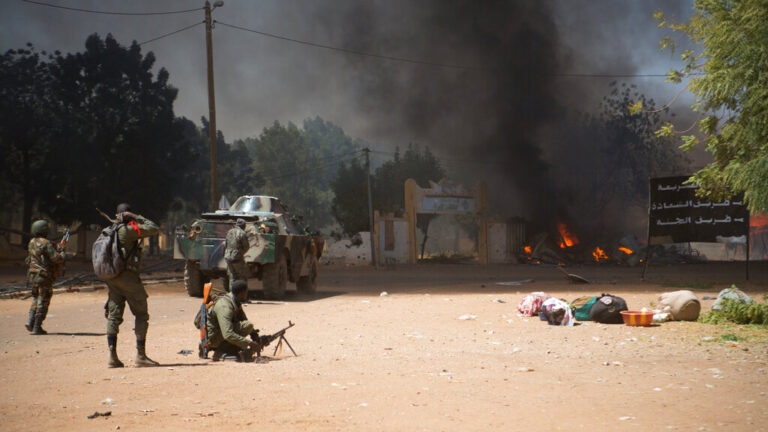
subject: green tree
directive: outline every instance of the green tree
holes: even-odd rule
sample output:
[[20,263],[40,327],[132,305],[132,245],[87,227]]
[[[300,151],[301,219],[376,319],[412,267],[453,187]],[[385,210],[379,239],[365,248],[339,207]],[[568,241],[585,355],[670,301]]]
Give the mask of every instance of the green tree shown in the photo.
[[319,117],[304,120],[302,129],[290,123],[285,127],[278,122],[265,129],[259,137],[250,137],[235,143],[242,144],[253,161],[253,166],[265,181],[264,186],[264,193],[273,194],[292,207],[296,214],[305,217],[307,222],[318,229],[332,223],[332,203],[333,195],[329,187],[340,162],[347,161],[358,155],[361,144],[345,134],[342,128]]
[[252,140],[248,149],[254,155],[253,168],[264,178],[263,194],[276,196],[289,206],[292,212],[304,217],[307,223],[314,227],[322,227],[331,222],[327,205],[332,197],[328,187],[324,188],[321,175],[323,167],[318,160],[317,152],[312,149],[304,133],[291,122],[286,127],[276,121],[272,126],[263,129],[259,137]]
[[55,156],[51,152],[52,138],[57,125],[53,113],[55,102],[52,98],[53,91],[56,87],[50,68],[50,63],[45,60],[46,53],[38,53],[31,44],[27,44],[27,49],[9,50],[0,57],[0,153],[3,161],[0,176],[0,197],[6,209],[11,208],[21,202],[22,206],[22,228],[24,232],[29,232],[35,206],[43,195],[50,196],[53,192],[51,188],[58,175]]
[[[660,11],[654,15],[660,26],[685,35],[696,45],[696,49],[686,49],[679,55],[684,65],[680,70],[673,70],[668,75],[668,81],[679,83],[687,77],[686,89],[695,95],[696,100],[692,108],[701,115],[697,123],[699,135],[682,135],[682,148],[689,150],[700,144],[713,155],[713,162],[694,174],[690,181],[699,186],[698,195],[719,201],[731,193],[744,193],[746,203],[751,212],[768,211],[768,76],[765,72],[768,68],[768,3],[764,0],[694,0],[694,11],[688,22],[678,22],[666,16]],[[659,134],[671,136],[679,132],[671,123],[659,129]],[[675,42],[669,37],[664,37],[661,42],[662,49],[675,50]],[[643,105],[637,104],[634,108],[639,109]]]
[[343,232],[348,235],[353,235],[362,231],[368,231],[370,223],[368,209],[367,171],[359,159],[355,159],[347,163],[341,163],[335,177],[329,184],[334,196],[332,201],[331,212],[333,216],[342,228]]
[[[686,169],[687,163],[683,153],[676,148],[669,137],[655,137],[655,131],[662,126],[665,109],[655,109],[654,101],[648,99],[632,85],[620,84],[612,82],[608,93],[601,102],[599,114],[595,116],[578,113],[566,113],[553,129],[556,141],[564,143],[552,157],[552,171],[559,174],[553,177],[558,195],[564,198],[562,202],[568,208],[569,220],[577,222],[580,231],[590,231],[600,236],[614,237],[618,234],[625,234],[626,225],[616,214],[625,212],[628,206],[645,206],[647,202],[648,178],[663,175],[675,175]],[[631,113],[629,106],[633,100],[642,101],[649,109]],[[605,232],[606,226],[623,232]]]
[[401,157],[399,149],[395,151],[394,159],[386,162],[376,169],[373,181],[374,208],[383,212],[393,212],[397,214],[402,214],[404,210],[404,183],[409,178],[413,178],[420,187],[429,187],[429,181],[439,181],[445,177],[445,172],[439,161],[427,146],[422,150],[417,146],[410,144]]
[[162,67],[154,74],[155,57],[152,51],[142,55],[140,46],[134,42],[128,47],[121,46],[110,34],[104,40],[95,34],[87,38],[84,52],[57,56],[51,66],[57,87],[55,94],[57,106],[56,118],[60,125],[51,147],[59,164],[56,171],[63,175],[55,183],[56,193],[41,197],[39,204],[49,215],[62,222],[77,220],[87,223],[104,223],[93,207],[111,210],[118,202],[130,202],[136,210],[153,219],[164,217],[173,197],[173,187],[194,157],[187,151],[182,124],[174,117],[173,106],[178,91],[169,84],[169,73]]
[[[404,211],[404,183],[409,178],[413,178],[421,187],[429,187],[429,180],[438,181],[445,177],[445,172],[439,161],[428,148],[421,149],[410,144],[402,157],[400,151],[396,151],[392,160],[387,161],[376,169],[372,177],[373,208],[382,212],[392,212],[401,216]],[[342,164],[330,186],[334,195],[332,208],[334,217],[341,226],[345,234],[351,235],[369,229],[366,171],[360,160],[356,159],[347,164]],[[426,236],[431,219],[430,215],[421,215],[417,221],[418,226]]]
[[[308,119],[304,120],[302,129],[309,146],[317,155],[320,160],[325,161],[330,161],[348,157],[356,152],[359,152],[361,145],[346,134],[342,128],[317,116],[313,119]],[[332,169],[322,170],[320,176],[322,183],[321,188],[326,189],[334,177],[335,171]]]
[[[254,169],[253,160],[245,142],[241,139],[231,143],[226,143],[223,132],[217,129],[217,144],[218,178],[219,194],[227,196],[232,204],[239,196],[257,194],[258,190],[264,185],[264,178]],[[207,165],[205,169],[209,174],[204,181],[206,192],[210,184],[210,164],[209,123],[207,119],[201,117],[200,141],[205,150],[205,154],[201,158],[201,162]]]

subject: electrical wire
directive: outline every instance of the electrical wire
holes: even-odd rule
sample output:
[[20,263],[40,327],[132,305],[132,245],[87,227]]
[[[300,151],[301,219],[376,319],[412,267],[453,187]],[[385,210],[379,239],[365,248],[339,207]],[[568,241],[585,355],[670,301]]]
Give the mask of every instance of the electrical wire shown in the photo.
[[[309,46],[356,55],[394,61],[438,67],[465,70],[488,71],[493,71],[493,68],[486,68],[478,66],[471,66],[427,61],[401,57],[390,56],[332,46],[293,38],[226,23],[214,19],[214,23],[227,27],[276,39]],[[668,74],[603,74],[581,73],[556,73],[550,75],[558,77],[578,77],[601,78],[623,78],[646,77],[666,77]]]
[[294,172],[268,177],[263,177],[264,182],[271,181],[281,179],[298,175],[310,173],[314,172],[323,171],[340,163],[349,161],[353,160],[359,156],[354,156],[352,157],[348,157],[336,160],[330,163],[314,167],[309,169],[296,171]]
[[137,44],[141,46],[158,40],[184,31],[190,29],[199,25],[204,24],[204,20],[200,22],[196,23],[168,33],[159,36]]
[[20,1],[27,3],[61,9],[78,12],[90,13],[108,15],[135,16],[167,15],[193,12],[205,9],[201,7],[190,9],[173,11],[153,12],[119,12],[101,11],[77,8],[69,7],[31,0],[20,0]]
[[[444,163],[448,163],[462,165],[472,165],[493,166],[497,165],[502,166],[506,166],[508,162],[502,161],[486,161],[467,159],[457,159],[437,156],[433,154],[432,157],[435,159]],[[396,154],[393,152],[388,152],[377,150],[371,150],[371,153],[382,155],[390,156],[394,156]]]
[[419,60],[400,57],[389,56],[360,51],[326,45],[287,37],[257,30],[230,24],[214,20],[215,23],[226,27],[253,33],[268,37],[319,48],[351,54],[387,60],[416,64],[448,68],[470,70],[485,70],[480,67],[467,66]]
[[[276,39],[309,46],[356,55],[406,63],[462,70],[493,71],[492,68],[444,63],[408,58],[384,55],[338,47],[283,36],[214,20],[214,22],[223,26]],[[171,11],[155,12],[117,12],[93,10],[69,7],[31,0],[19,0],[26,3],[72,11],[108,15],[135,16],[169,15],[193,12],[205,9],[199,8]],[[550,75],[558,77],[597,78],[632,78],[655,77],[667,77],[667,74],[603,74],[581,73],[557,73]],[[189,26],[144,42],[140,46],[185,30],[194,26]]]

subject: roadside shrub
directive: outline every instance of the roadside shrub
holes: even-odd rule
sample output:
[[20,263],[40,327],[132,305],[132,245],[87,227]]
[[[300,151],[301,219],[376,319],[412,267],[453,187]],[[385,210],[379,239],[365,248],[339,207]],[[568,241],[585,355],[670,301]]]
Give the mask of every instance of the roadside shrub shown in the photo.
[[698,321],[702,323],[717,324],[728,322],[732,322],[738,324],[755,324],[768,326],[768,303],[759,303],[743,304],[734,300],[725,299],[720,310],[714,310],[701,316]]

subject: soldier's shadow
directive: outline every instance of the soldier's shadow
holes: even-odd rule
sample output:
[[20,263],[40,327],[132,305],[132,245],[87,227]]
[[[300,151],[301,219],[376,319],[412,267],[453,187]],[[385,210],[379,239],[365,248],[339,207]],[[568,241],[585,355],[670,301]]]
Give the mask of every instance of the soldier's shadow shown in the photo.
[[346,292],[340,291],[319,291],[313,294],[307,294],[299,293],[294,290],[287,290],[285,293],[283,298],[278,300],[266,298],[262,290],[253,290],[249,292],[249,300],[254,304],[280,304],[286,302],[293,303],[310,302],[346,294]]
[[203,366],[207,366],[211,363],[205,362],[201,362],[199,363],[161,363],[157,366],[155,367],[192,367]]
[[89,337],[106,336],[106,333],[81,332],[48,332],[47,335],[50,336],[82,336]]

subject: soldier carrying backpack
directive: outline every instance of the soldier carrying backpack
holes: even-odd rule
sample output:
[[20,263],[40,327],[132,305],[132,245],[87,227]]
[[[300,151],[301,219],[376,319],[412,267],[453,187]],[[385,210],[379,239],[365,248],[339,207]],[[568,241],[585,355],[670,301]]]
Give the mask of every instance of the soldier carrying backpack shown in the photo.
[[107,315],[107,338],[110,355],[108,366],[112,368],[123,367],[123,363],[118,359],[116,346],[119,327],[122,322],[126,301],[135,317],[135,330],[137,348],[136,367],[157,366],[158,363],[146,356],[145,348],[149,317],[147,303],[148,295],[139,276],[142,257],[141,239],[158,234],[159,228],[153,221],[131,212],[130,204],[123,203],[117,206],[116,219],[113,225],[104,229],[94,245],[92,256],[95,274],[106,281],[108,288]]

